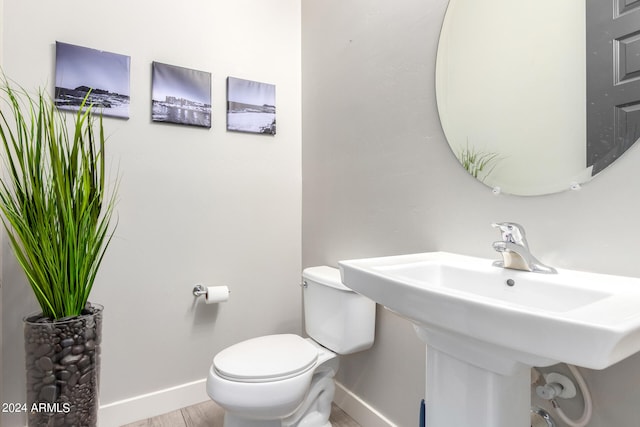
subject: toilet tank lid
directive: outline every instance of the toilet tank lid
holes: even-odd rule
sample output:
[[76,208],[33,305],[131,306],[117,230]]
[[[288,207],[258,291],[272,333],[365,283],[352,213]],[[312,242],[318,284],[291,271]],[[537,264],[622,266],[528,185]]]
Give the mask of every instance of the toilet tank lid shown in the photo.
[[327,266],[317,266],[315,267],[308,267],[303,270],[303,278],[341,290],[351,292],[355,292],[344,285],[341,280],[340,270],[339,269]]

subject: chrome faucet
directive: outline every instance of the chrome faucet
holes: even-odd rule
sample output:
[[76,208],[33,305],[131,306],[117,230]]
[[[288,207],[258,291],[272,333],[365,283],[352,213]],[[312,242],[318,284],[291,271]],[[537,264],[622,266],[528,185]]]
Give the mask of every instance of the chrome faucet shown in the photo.
[[501,223],[493,223],[492,226],[500,230],[502,240],[494,242],[492,246],[496,251],[501,253],[503,259],[495,261],[493,265],[498,267],[543,273],[557,273],[556,269],[543,264],[531,254],[529,248],[525,235],[524,229],[521,225],[510,222],[503,222]]

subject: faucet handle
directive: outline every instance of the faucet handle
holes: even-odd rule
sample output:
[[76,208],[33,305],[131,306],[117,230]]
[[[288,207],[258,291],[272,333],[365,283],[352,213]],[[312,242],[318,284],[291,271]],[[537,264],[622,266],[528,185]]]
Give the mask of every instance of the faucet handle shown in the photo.
[[492,226],[499,229],[501,233],[502,241],[508,242],[520,245],[526,247],[528,246],[525,236],[525,232],[524,227],[519,224],[511,222],[500,222],[498,223],[493,223]]

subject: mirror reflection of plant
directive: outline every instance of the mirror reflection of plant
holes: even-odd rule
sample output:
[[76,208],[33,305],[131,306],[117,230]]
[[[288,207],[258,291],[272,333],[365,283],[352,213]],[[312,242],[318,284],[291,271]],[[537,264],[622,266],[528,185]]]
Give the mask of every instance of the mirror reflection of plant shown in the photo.
[[474,147],[470,147],[468,143],[465,147],[459,150],[456,154],[456,156],[463,167],[475,178],[484,181],[491,173],[495,168],[500,160],[499,154],[491,152],[479,150]]
[[113,234],[109,227],[113,212],[116,190],[108,194],[105,183],[105,139],[101,114],[97,122],[85,97],[82,107],[73,118],[73,125],[67,125],[67,117],[55,107],[51,98],[40,90],[37,95],[31,95],[21,88],[13,89],[5,77],[1,82],[0,91],[4,103],[0,108],[0,138],[3,146],[0,151],[6,170],[0,181],[0,207],[11,246],[26,276],[45,317],[56,319],[80,315],[85,307],[104,254]]

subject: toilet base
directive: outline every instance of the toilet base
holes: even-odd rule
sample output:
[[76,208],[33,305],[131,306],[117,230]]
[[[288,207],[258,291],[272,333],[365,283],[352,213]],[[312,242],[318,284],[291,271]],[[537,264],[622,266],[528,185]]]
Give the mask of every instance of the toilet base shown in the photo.
[[[249,420],[241,418],[236,417],[231,414],[227,413],[225,415],[223,427],[282,427],[283,425],[282,420],[271,420],[267,421],[263,420]],[[312,426],[315,427],[332,427],[331,423],[327,421],[326,423],[321,426]],[[300,427],[311,427],[311,425],[307,424],[299,424]]]
[[252,420],[240,417],[226,411],[224,418],[224,422],[223,427],[282,427],[282,420]]
[[282,427],[331,427],[329,420],[331,410],[331,406],[335,391],[335,384],[333,380],[335,370],[329,368],[328,370],[321,369],[314,377],[308,394],[298,411],[291,416],[283,420]]
[[[238,417],[228,412],[225,414],[223,427],[282,427],[287,425],[283,424],[283,420],[249,420],[245,418]],[[327,421],[325,424],[319,425],[303,421],[297,425],[300,427],[332,427],[331,422]]]
[[258,420],[246,418],[234,413],[229,412],[225,412],[224,422],[223,427],[333,427],[329,420],[331,409],[331,403],[333,399],[335,389],[335,385],[333,381],[333,375],[336,371],[328,370],[315,375],[311,386],[310,391],[305,400],[295,413],[285,419],[267,420]]

